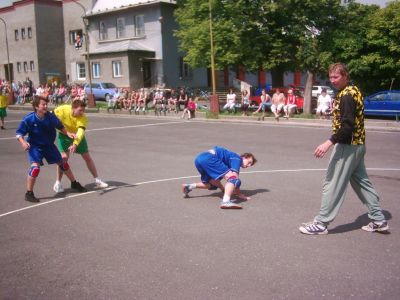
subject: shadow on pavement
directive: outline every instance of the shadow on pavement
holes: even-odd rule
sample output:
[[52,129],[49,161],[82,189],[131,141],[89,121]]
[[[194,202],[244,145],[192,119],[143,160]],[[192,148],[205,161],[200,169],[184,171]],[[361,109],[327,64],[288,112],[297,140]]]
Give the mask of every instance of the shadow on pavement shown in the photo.
[[[222,198],[223,194],[223,192],[221,191],[217,191],[210,194],[204,195],[195,196],[197,195],[190,194],[189,198],[206,198],[213,197]],[[267,189],[256,189],[254,190],[241,190],[242,193],[247,196],[253,196],[257,194],[268,192],[271,190]],[[236,203],[243,202],[245,201],[238,200],[235,201]],[[233,196],[232,197],[232,198],[237,199],[237,197]]]
[[[371,221],[368,217],[367,213],[358,217],[354,222],[341,225],[337,226],[333,229],[329,229],[329,234],[335,234],[348,232],[361,229],[361,227],[367,224]],[[383,213],[386,219],[386,220],[390,220],[392,217],[391,213],[387,211],[383,210]],[[380,232],[378,233],[385,234],[390,234],[390,230],[386,232]]]

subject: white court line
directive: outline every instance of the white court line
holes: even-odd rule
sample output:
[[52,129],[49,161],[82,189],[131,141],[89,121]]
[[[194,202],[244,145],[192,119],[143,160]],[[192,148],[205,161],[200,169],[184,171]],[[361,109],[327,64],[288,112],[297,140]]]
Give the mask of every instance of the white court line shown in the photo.
[[[200,175],[192,175],[190,176],[186,176],[169,178],[147,181],[130,184],[126,184],[121,186],[115,187],[110,187],[105,189],[89,191],[84,193],[75,194],[64,197],[58,198],[44,202],[32,205],[15,210],[0,214],[0,218],[16,213],[30,209],[60,201],[72,198],[74,198],[90,194],[100,191],[105,191],[110,190],[127,187],[149,184],[171,181],[175,181],[180,180],[192,178],[198,178]],[[248,174],[271,173],[296,172],[307,172],[322,171],[326,171],[326,169],[297,169],[287,170],[283,169],[279,170],[265,170],[253,171],[241,172],[241,174]],[[400,168],[367,168],[367,170],[372,171],[396,171],[394,172],[400,171]]]
[[[175,122],[171,122],[153,123],[146,124],[134,125],[125,126],[113,127],[98,128],[92,129],[88,129],[84,131],[88,132],[94,131],[113,130],[123,129],[134,128],[148,127],[155,126],[167,125],[180,124],[185,124],[185,122],[177,121],[173,121]],[[16,139],[15,136],[14,137],[0,138],[0,140],[14,140]]]

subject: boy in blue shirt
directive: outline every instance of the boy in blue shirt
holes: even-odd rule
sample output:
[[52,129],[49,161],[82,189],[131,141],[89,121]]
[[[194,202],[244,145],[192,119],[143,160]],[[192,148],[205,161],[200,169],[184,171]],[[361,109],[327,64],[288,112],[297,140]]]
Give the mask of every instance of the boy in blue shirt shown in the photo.
[[[25,200],[31,202],[41,202],[34,195],[33,188],[40,171],[40,166],[43,165],[43,158],[45,158],[49,165],[56,163],[65,173],[69,168],[68,163],[62,159],[61,155],[54,143],[56,136],[56,129],[58,129],[64,134],[74,138],[73,134],[68,133],[58,118],[53,114],[47,111],[48,100],[40,97],[35,97],[32,104],[35,111],[25,115],[16,132],[16,136],[22,147],[26,151],[28,151],[28,155],[31,166],[28,172],[27,183],[27,191],[25,195]],[[75,184],[77,191],[83,191],[85,190],[74,178],[70,178],[71,182]],[[28,135],[27,141],[23,136]]]
[[[226,209],[241,209],[242,207],[238,204],[231,201],[231,197],[234,193],[241,199],[245,201],[251,199],[240,192],[241,181],[239,178],[239,172],[241,167],[246,168],[254,165],[257,161],[253,154],[249,153],[246,153],[239,155],[223,147],[215,146],[215,147],[198,155],[195,160],[195,165],[201,176],[201,183],[183,184],[181,188],[185,198],[187,198],[189,193],[196,188],[214,190],[218,188],[225,192],[219,208]],[[226,179],[226,183],[224,187],[221,183],[221,179]]]

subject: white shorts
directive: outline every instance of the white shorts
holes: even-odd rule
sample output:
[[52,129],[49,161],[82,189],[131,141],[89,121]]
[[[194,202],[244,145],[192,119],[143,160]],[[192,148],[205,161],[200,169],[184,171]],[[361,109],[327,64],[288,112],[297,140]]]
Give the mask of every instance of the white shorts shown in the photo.
[[272,104],[271,107],[271,111],[275,113],[277,113],[281,111],[283,109],[284,105],[285,104],[277,104],[279,105]]
[[326,113],[329,109],[329,107],[324,105],[320,105],[319,107],[318,105],[316,112],[317,114],[322,113]]

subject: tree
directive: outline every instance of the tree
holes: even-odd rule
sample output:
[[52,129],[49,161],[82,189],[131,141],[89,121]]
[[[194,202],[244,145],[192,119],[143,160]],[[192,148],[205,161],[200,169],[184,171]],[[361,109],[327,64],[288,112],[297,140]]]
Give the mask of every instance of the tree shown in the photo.
[[371,9],[363,22],[366,23],[366,27],[364,48],[359,50],[357,54],[350,59],[348,64],[351,71],[352,78],[357,82],[365,93],[369,93],[381,89],[388,89],[392,86],[393,88],[400,87],[400,1],[395,1],[380,9]]

